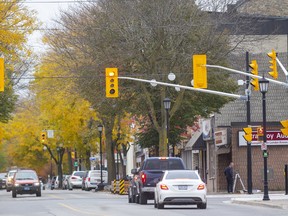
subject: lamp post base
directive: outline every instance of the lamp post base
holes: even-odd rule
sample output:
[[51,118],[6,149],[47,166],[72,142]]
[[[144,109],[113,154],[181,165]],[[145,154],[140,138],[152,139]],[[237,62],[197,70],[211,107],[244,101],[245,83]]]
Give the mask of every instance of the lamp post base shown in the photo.
[[102,183],[99,183],[98,186],[97,191],[103,191],[104,190],[104,186],[106,186]]

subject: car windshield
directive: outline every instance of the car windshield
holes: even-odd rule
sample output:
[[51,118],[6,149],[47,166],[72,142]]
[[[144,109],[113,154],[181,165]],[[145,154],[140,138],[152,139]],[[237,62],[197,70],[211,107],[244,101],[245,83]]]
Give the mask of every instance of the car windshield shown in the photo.
[[17,171],[9,171],[8,176],[9,177],[13,177],[15,172]]
[[0,173],[0,177],[1,179],[5,178],[6,173]]
[[166,179],[199,179],[198,175],[194,172],[168,172],[166,176]]
[[36,173],[32,172],[17,172],[15,176],[16,180],[36,180],[38,179]]
[[184,169],[183,165],[180,160],[170,160],[172,159],[166,160],[153,159],[146,162],[145,169],[148,170],[175,170]]
[[[101,171],[94,171],[92,172],[91,172],[90,176],[93,177],[97,177],[101,176]],[[102,176],[105,177],[107,176],[107,172],[106,171],[102,171]]]
[[85,172],[76,172],[72,175],[82,177],[85,175]]

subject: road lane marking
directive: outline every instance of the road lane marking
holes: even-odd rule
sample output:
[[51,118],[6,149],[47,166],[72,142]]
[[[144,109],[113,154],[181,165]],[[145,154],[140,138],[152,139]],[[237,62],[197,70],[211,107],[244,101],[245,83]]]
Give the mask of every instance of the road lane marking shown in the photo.
[[105,216],[103,215],[95,214],[95,212],[91,212],[83,211],[79,209],[74,208],[68,205],[61,203],[57,203],[60,205],[73,211],[84,214],[90,215]]
[[49,194],[48,196],[50,196],[50,197],[63,200],[65,198],[58,196]]

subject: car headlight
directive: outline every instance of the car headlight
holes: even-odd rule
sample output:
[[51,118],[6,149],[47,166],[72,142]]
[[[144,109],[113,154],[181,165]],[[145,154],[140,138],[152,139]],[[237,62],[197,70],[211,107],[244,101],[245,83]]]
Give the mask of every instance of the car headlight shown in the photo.
[[40,184],[41,183],[38,182],[34,183],[34,186],[39,186]]
[[21,185],[17,183],[16,182],[14,186],[17,187],[19,187]]

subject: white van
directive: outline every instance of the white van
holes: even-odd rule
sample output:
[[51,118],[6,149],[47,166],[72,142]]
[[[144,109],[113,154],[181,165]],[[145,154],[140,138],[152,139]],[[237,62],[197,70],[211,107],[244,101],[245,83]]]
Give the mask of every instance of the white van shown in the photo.
[[[84,186],[85,190],[97,189],[99,184],[100,184],[101,180],[101,170],[89,170],[87,176],[85,180],[85,184]],[[108,172],[106,170],[102,170],[102,178],[103,184],[107,184],[108,182]]]

